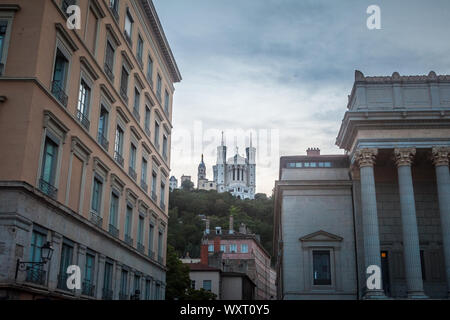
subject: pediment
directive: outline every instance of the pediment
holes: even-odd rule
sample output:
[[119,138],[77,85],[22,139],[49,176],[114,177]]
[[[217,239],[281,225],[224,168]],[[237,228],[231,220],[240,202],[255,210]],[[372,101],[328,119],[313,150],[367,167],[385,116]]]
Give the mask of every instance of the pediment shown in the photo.
[[308,241],[332,241],[334,242],[343,240],[343,238],[337,235],[332,234],[322,230],[319,230],[319,231],[306,235],[298,239],[303,242]]

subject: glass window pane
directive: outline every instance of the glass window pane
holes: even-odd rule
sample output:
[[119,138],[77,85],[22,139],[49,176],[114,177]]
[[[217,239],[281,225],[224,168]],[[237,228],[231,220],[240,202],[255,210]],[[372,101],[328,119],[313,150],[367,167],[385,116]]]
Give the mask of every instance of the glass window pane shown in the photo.
[[313,275],[314,285],[331,285],[331,274],[330,255],[330,251],[320,251],[313,251]]

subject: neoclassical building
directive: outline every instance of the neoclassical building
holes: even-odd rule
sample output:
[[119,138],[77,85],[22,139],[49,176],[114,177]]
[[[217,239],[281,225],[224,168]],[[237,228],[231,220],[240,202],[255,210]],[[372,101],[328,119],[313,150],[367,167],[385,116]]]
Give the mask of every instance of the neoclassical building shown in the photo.
[[[392,298],[448,298],[450,289],[450,181],[449,166],[450,144],[450,76],[431,73],[421,76],[400,76],[397,72],[385,77],[367,77],[356,70],[354,84],[335,144],[345,150],[345,155],[324,156],[319,154],[291,157],[282,157],[280,163],[280,176],[275,187],[275,254],[278,258],[278,297],[284,299],[317,298],[321,299]],[[368,266],[377,265],[382,273],[381,288],[369,289],[366,285]]]

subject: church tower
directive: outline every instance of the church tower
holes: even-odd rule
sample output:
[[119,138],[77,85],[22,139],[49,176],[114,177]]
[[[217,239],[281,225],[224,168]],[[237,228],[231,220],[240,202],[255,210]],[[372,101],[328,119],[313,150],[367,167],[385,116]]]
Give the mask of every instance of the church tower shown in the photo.
[[201,179],[202,180],[206,180],[206,167],[203,159],[203,155],[202,153],[201,160],[201,161],[198,167],[198,175],[197,188],[199,188]]
[[256,179],[256,150],[257,149],[252,146],[252,135],[250,132],[250,138],[249,147],[246,148],[246,155],[248,166],[248,173],[247,171],[248,177],[248,184],[250,193],[255,193]]
[[217,162],[215,166],[213,167],[214,173],[214,180],[216,183],[218,192],[222,192],[225,191],[224,186],[225,188],[226,180],[226,162],[227,148],[225,145],[224,138],[224,134],[222,131],[222,136],[221,145],[217,147]]

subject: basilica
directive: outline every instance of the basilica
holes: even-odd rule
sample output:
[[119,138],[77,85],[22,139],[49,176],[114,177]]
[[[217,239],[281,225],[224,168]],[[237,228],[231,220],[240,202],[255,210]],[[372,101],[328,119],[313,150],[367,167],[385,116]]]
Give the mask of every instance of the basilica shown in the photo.
[[203,190],[216,190],[220,193],[225,192],[229,192],[233,195],[241,199],[254,199],[255,191],[256,149],[252,145],[252,139],[250,136],[250,142],[249,147],[246,148],[246,153],[245,157],[240,155],[237,147],[234,155],[227,159],[227,149],[222,134],[222,140],[221,145],[217,147],[217,163],[213,167],[214,178],[212,182],[206,178],[206,166],[203,160],[203,155],[200,163],[198,167],[198,181],[197,188]]

